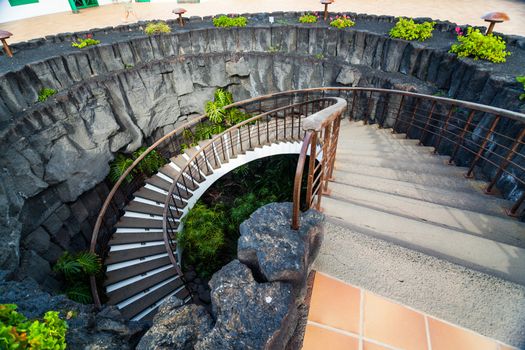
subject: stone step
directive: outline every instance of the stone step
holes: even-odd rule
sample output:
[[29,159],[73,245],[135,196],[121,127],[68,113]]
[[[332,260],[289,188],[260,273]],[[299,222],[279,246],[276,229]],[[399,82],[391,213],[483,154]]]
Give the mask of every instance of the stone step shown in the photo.
[[487,239],[455,230],[407,218],[328,197],[323,199],[323,207],[325,214],[339,221],[349,228],[362,233],[378,237],[391,242],[471,268],[509,280],[520,284],[525,285],[525,249]]
[[398,195],[404,197],[418,199],[437,204],[439,204],[461,209],[465,209],[487,214],[496,215],[505,215],[504,208],[510,208],[512,204],[504,199],[487,195],[479,191],[463,192],[458,196],[458,191],[448,190],[438,187],[411,183],[397,180],[387,179],[354,173],[349,176],[343,176],[341,172],[333,182],[355,186],[368,189],[375,190]]
[[363,157],[373,157],[378,158],[391,159],[396,160],[396,159],[415,162],[430,162],[437,163],[438,161],[442,163],[445,159],[448,160],[449,158],[445,156],[437,156],[430,152],[422,151],[404,151],[391,152],[383,150],[365,149],[357,150],[347,149],[343,146],[338,146],[337,153],[337,158],[339,159],[350,158],[354,156]]
[[438,175],[457,177],[462,177],[467,172],[468,168],[448,165],[444,162],[440,164],[438,163],[423,163],[403,160],[389,159],[384,159],[376,161],[374,165],[372,161],[367,162],[367,160],[365,159],[347,161],[347,158],[342,157],[340,162],[336,160],[336,169],[353,171],[352,170],[369,173],[367,172],[379,172],[382,168],[386,168],[398,171],[409,171],[421,173],[426,173]]
[[486,182],[467,179],[462,176],[451,176],[429,173],[423,173],[415,171],[401,169],[399,170],[386,167],[368,167],[364,166],[352,168],[351,164],[347,165],[339,161],[336,161],[336,169],[333,175],[335,179],[341,179],[340,182],[344,182],[344,178],[350,177],[354,174],[366,175],[372,177],[376,177],[384,179],[389,179],[423,185],[442,188],[448,190],[460,191],[469,193],[479,191],[486,186]]
[[[386,161],[392,163],[398,161],[400,157],[400,153],[396,154],[386,153],[388,154],[377,152],[374,154],[364,152],[350,151],[343,148],[337,148],[336,159],[347,162],[357,162],[365,164],[374,165],[381,165],[381,163]],[[431,154],[430,157],[424,156],[417,159],[417,164],[433,164],[441,166],[446,165],[451,166],[447,164],[449,157],[445,156],[435,155]]]
[[499,242],[525,248],[525,224],[511,218],[484,214],[469,210],[460,209],[416,199],[408,198],[380,191],[367,189],[338,183],[330,183],[330,189],[333,193],[330,198],[387,212],[391,214],[409,218],[423,222],[429,222],[436,225],[476,235]]

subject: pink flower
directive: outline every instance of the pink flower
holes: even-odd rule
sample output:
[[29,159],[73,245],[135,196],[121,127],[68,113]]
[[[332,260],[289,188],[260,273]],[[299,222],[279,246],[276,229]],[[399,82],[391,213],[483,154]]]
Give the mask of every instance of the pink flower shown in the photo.
[[86,38],[91,38],[94,36],[91,34],[86,34]]
[[331,22],[333,19],[331,16],[330,18]]
[[458,36],[462,36],[463,34],[463,33],[460,27],[459,26],[455,28],[455,31]]

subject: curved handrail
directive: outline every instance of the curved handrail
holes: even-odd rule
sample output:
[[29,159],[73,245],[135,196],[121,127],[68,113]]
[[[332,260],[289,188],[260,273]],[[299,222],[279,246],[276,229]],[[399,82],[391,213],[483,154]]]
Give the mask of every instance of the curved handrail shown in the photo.
[[[409,98],[431,102],[434,105],[448,105],[450,109],[457,108],[469,109],[471,113],[480,112],[499,117],[495,119],[510,119],[518,123],[520,127],[525,125],[525,114],[472,102],[452,99],[447,97],[433,96],[412,92],[378,88],[348,87],[324,87],[293,90],[269,94],[237,102],[225,107],[225,109],[247,106],[259,102],[259,108],[262,102],[274,100],[276,104],[279,99],[285,97],[291,97],[300,94],[306,94],[306,101],[310,94],[327,94],[334,92],[339,94],[346,93],[348,101],[352,96],[351,118],[353,116],[358,94],[369,94],[368,99],[369,104],[373,104],[372,99],[373,94],[388,95],[396,95],[401,97],[396,123],[393,127],[395,131],[402,130],[401,125],[408,125],[409,132],[413,129],[421,131],[421,141],[426,136],[431,135],[435,138],[434,147],[438,148],[444,140],[457,144],[451,158],[454,162],[459,149],[472,153],[475,157],[468,175],[470,175],[479,158],[499,168],[487,189],[487,193],[491,191],[503,174],[512,176],[521,183],[525,183],[525,181],[506,169],[511,165],[521,167],[512,159],[518,154],[520,146],[525,144],[525,134],[518,132],[518,136],[506,135],[496,132],[495,127],[497,122],[492,124],[490,128],[486,128],[478,124],[476,127],[480,130],[487,133],[483,145],[478,152],[474,152],[463,144],[466,136],[475,136],[469,129],[474,124],[468,122],[461,133],[457,135],[450,132],[447,128],[453,124],[454,118],[451,111],[448,117],[443,119],[445,124],[439,133],[430,130],[433,122],[442,121],[434,118],[431,111],[426,119],[425,128],[413,124],[422,115],[420,106],[414,106],[411,122],[401,120],[400,115],[404,107],[403,101]],[[206,113],[185,123],[156,141],[143,152],[132,164],[117,181],[111,190],[100,211],[94,227],[90,245],[90,252],[96,252],[99,233],[107,211],[117,192],[123,183],[125,179],[150,152],[158,148],[166,141],[174,139],[186,129],[190,129],[207,118]],[[509,145],[501,143],[496,145],[506,151],[506,155],[501,155],[484,147],[491,141],[489,137],[496,136],[506,138],[513,142]],[[96,305],[101,306],[96,289],[96,282],[92,276],[91,285]],[[514,205],[510,212],[515,214],[520,206],[525,200],[525,194]],[[501,158],[497,162],[488,158],[492,156]],[[487,157],[480,153],[486,151],[490,153]],[[370,116],[362,118],[367,121]],[[450,134],[458,138],[451,138]]]
[[[176,189],[180,191],[179,184],[184,186],[183,190],[188,191],[189,189],[185,181],[185,177],[188,173],[192,176],[192,172],[191,168],[197,166],[196,172],[201,172],[198,159],[203,159],[207,162],[205,154],[207,153],[214,144],[219,142],[223,145],[223,139],[225,135],[230,135],[234,132],[239,131],[244,127],[257,123],[264,118],[292,108],[292,112],[297,107],[302,107],[309,104],[322,103],[331,102],[341,103],[340,99],[332,97],[327,97],[323,99],[315,99],[297,103],[274,109],[252,117],[242,122],[231,127],[207,140],[200,150],[191,156],[186,162],[186,166],[180,170],[178,175],[171,184],[164,204],[163,219],[163,235],[166,248],[172,262],[176,261],[173,251],[176,246],[172,243],[173,239],[170,235],[168,225],[168,216],[173,206],[177,212],[183,210],[178,208],[177,201],[173,201],[173,196]],[[304,127],[301,130],[301,119],[304,116],[299,116],[298,124],[296,128],[297,132],[297,138],[300,139],[300,132]],[[230,144],[231,147],[236,147],[244,142],[240,136],[236,145]],[[292,128],[290,136],[294,137],[294,124],[292,115]],[[286,128],[286,115],[283,126]],[[288,135],[284,131],[284,139]],[[251,135],[249,135],[249,142],[251,143]],[[178,198],[181,198],[179,191]],[[342,99],[342,103],[347,104]],[[207,163],[204,166],[208,167]]]

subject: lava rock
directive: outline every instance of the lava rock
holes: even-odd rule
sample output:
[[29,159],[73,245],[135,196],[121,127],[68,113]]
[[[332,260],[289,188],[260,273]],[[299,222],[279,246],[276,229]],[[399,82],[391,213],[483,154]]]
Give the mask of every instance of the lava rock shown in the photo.
[[295,327],[297,319],[297,314],[292,291],[292,284],[281,282],[259,283],[255,281],[249,268],[238,261],[234,260],[215,273],[211,279],[213,314],[216,319],[216,323],[210,333],[195,345],[195,350],[216,349],[226,350],[231,349],[283,349],[289,340]]
[[295,285],[304,283],[310,267],[319,251],[323,236],[324,215],[314,210],[309,210],[300,216],[300,228],[296,231],[291,229],[290,222],[292,207],[292,203],[272,203],[260,208],[252,214],[250,218],[240,225],[240,232],[241,236],[238,241],[238,259],[252,269],[266,281],[279,281],[290,282]]
[[209,314],[204,307],[193,304],[183,305],[183,301],[173,295],[162,304],[153,321],[153,325],[141,339],[136,349],[139,350],[161,350],[176,349],[189,350],[194,348],[195,343],[212,329],[212,320]]

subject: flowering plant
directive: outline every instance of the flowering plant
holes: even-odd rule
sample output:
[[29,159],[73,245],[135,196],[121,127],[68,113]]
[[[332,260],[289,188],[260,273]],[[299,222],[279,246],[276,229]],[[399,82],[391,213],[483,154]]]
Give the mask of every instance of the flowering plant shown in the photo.
[[335,27],[339,29],[350,27],[355,25],[355,22],[351,20],[348,16],[344,15],[340,16],[338,15],[334,18],[336,19],[330,18],[331,19],[330,26]]

